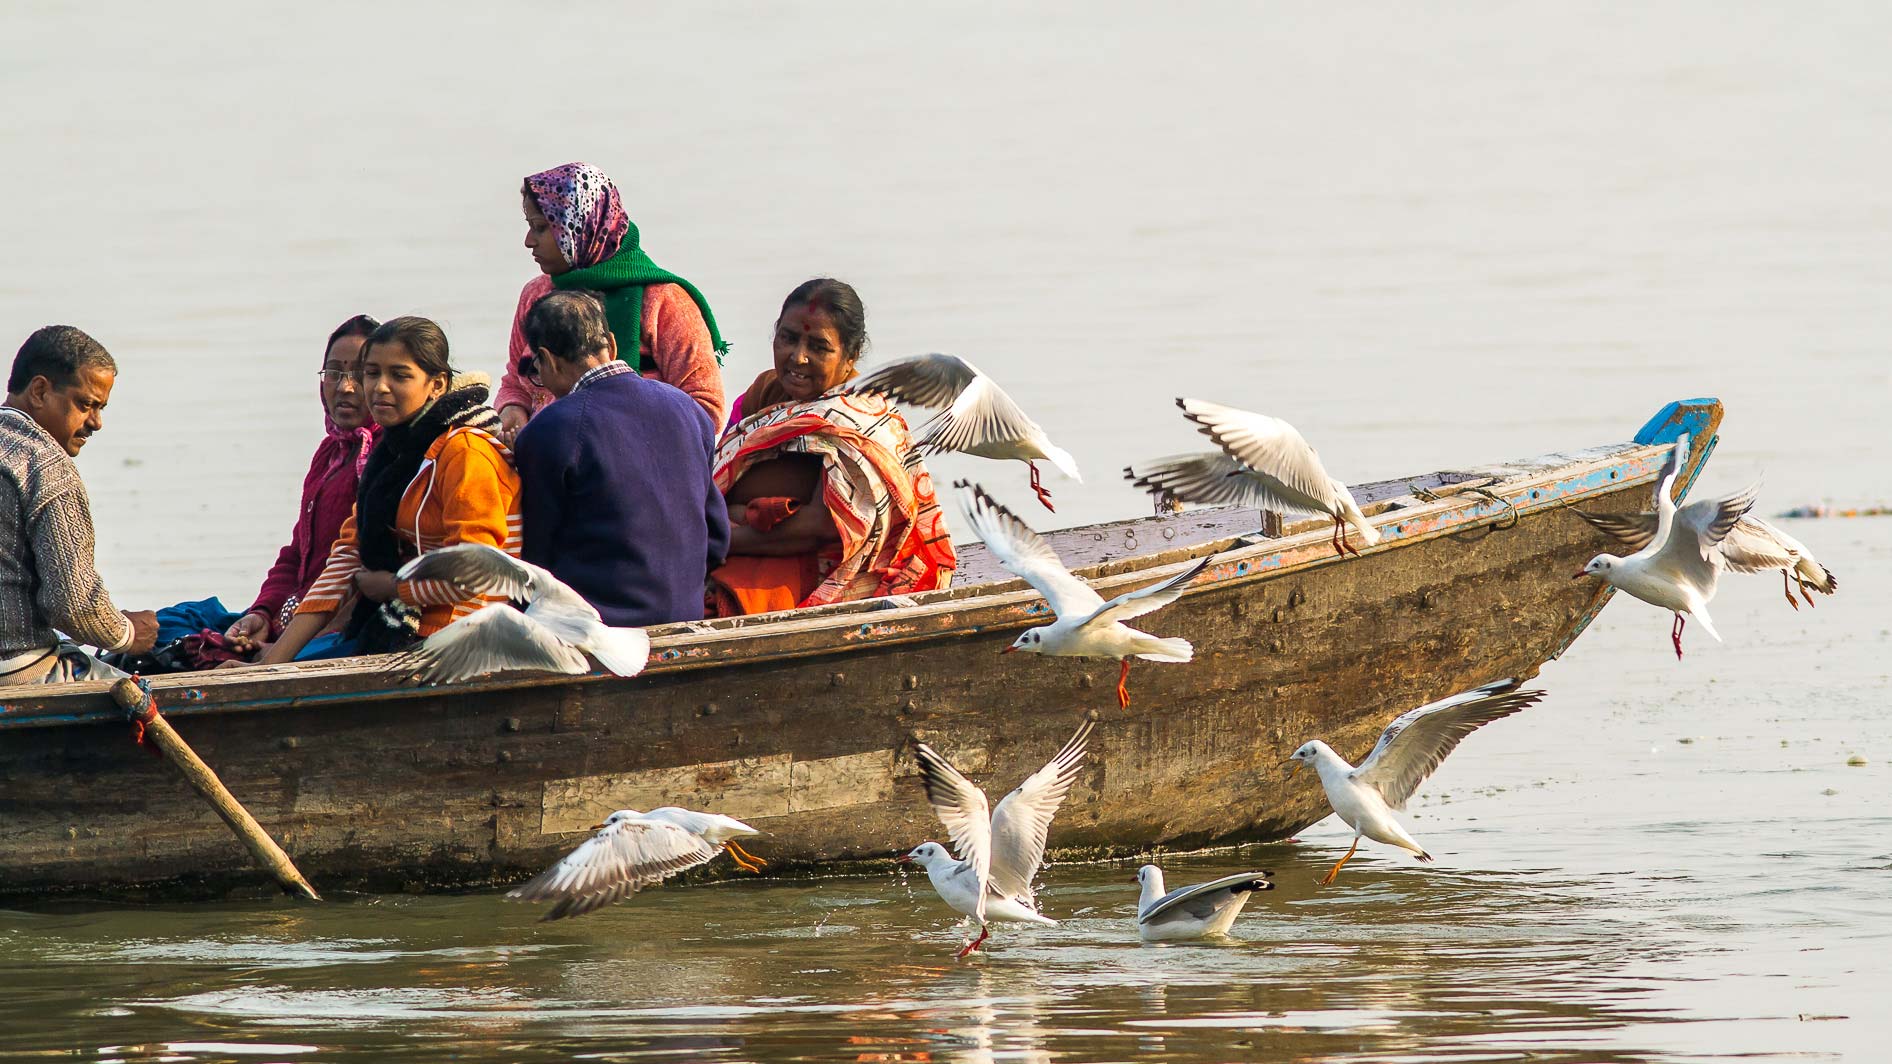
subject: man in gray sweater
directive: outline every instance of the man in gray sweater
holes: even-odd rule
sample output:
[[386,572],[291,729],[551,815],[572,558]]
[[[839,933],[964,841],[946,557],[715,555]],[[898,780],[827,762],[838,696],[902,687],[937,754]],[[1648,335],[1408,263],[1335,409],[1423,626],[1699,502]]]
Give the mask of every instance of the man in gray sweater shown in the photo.
[[116,364],[104,348],[84,332],[68,326],[47,326],[30,335],[11,366],[4,406],[0,406],[0,686],[119,676],[73,644],[84,643],[104,649],[143,653],[152,649],[158,627],[150,611],[121,612],[112,601],[94,567],[94,530],[88,497],[73,458],[98,429],[116,376]]

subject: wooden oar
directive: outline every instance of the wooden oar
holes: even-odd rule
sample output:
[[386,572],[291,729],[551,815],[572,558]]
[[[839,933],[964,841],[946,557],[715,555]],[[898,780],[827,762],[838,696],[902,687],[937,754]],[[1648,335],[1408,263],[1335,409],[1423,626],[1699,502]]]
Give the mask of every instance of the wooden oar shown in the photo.
[[157,710],[155,699],[137,677],[126,677],[112,687],[113,697],[133,721],[142,727],[142,741],[150,740],[176,766],[185,778],[208,802],[255,858],[277,881],[287,893],[300,893],[312,900],[321,900],[316,892],[304,878],[287,855],[222,784],[214,771],[206,765]]

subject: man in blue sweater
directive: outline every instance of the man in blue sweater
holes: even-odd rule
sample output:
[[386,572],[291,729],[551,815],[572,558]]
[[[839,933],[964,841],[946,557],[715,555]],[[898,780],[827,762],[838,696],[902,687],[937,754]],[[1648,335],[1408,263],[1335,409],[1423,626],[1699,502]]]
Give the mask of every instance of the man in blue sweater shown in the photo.
[[558,397],[519,432],[513,449],[522,483],[523,558],[552,572],[596,607],[607,625],[636,627],[702,618],[706,573],[723,562],[729,542],[728,509],[710,474],[716,434],[708,416],[694,400],[671,385],[641,377],[631,365],[621,361],[602,303],[590,292],[553,291],[529,308],[521,329],[532,354],[519,367],[526,376]]

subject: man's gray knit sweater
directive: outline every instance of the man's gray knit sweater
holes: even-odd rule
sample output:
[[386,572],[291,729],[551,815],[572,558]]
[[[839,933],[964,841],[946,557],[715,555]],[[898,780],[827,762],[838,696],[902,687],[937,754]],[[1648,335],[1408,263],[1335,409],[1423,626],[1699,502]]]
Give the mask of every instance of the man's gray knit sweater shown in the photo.
[[114,605],[94,566],[94,528],[87,494],[74,461],[48,432],[23,411],[0,407],[0,658],[56,645],[55,627],[79,642],[111,650],[126,646],[133,634],[131,623]]

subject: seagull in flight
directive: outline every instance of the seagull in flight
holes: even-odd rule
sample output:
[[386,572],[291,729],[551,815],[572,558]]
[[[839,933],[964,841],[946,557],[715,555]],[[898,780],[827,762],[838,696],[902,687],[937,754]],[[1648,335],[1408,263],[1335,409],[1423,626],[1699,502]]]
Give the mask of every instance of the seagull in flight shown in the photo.
[[1165,893],[1164,874],[1156,865],[1143,865],[1139,871],[1140,897],[1137,917],[1139,937],[1143,942],[1180,941],[1225,934],[1253,894],[1274,888],[1267,871],[1241,873]]
[[893,400],[927,408],[946,408],[920,428],[913,442],[917,451],[926,454],[954,451],[991,459],[1023,461],[1030,470],[1030,485],[1044,507],[1055,512],[1049,491],[1042,486],[1036,461],[1048,460],[1070,478],[1082,482],[1077,466],[1070,453],[1052,444],[1047,435],[998,385],[967,361],[956,356],[935,353],[890,363],[846,386],[845,393],[878,393]]
[[1692,502],[1678,509],[1673,500],[1673,486],[1688,456],[1689,438],[1683,434],[1675,444],[1655,493],[1657,527],[1644,548],[1625,557],[1598,553],[1573,579],[1594,575],[1638,599],[1671,611],[1674,616],[1671,637],[1678,661],[1682,656],[1681,636],[1687,617],[1693,617],[1717,642],[1722,641],[1706,609],[1718,586],[1720,546],[1755,503],[1759,485],[1751,486],[1737,494]]
[[1126,477],[1162,500],[1209,504],[1236,504],[1255,508],[1330,517],[1333,522],[1332,543],[1338,555],[1362,553],[1348,541],[1348,526],[1368,546],[1378,543],[1381,535],[1362,512],[1346,485],[1328,474],[1311,444],[1287,421],[1196,399],[1176,399],[1185,416],[1220,447],[1222,452],[1172,456],[1124,470]]
[[954,487],[959,490],[965,516],[990,551],[1005,567],[1040,593],[1056,615],[1055,623],[1025,630],[1003,653],[1019,651],[1050,656],[1116,658],[1121,662],[1117,692],[1121,707],[1129,707],[1127,680],[1132,658],[1185,664],[1193,659],[1193,646],[1185,639],[1155,637],[1122,623],[1173,603],[1212,559],[1205,557],[1186,570],[1164,580],[1105,601],[1092,587],[1066,569],[1049,543],[976,484],[958,480]]
[[957,954],[961,959],[987,941],[990,921],[1008,921],[1055,925],[1037,911],[1032,883],[1043,860],[1050,823],[1075,782],[1093,724],[1088,718],[1054,758],[1024,781],[989,812],[987,796],[940,754],[922,742],[915,751],[929,805],[947,830],[958,859],[936,842],[925,842],[897,860],[923,866],[937,894],[954,910],[972,917],[980,926],[980,935]]
[[1343,759],[1326,743],[1318,739],[1304,743],[1290,757],[1290,777],[1304,764],[1313,764],[1332,810],[1356,833],[1351,848],[1319,882],[1331,886],[1343,865],[1354,855],[1361,837],[1412,851],[1421,862],[1433,859],[1393,816],[1463,738],[1484,724],[1511,715],[1541,700],[1543,691],[1519,691],[1520,680],[1509,679],[1417,708],[1399,716],[1385,729],[1371,753],[1356,767]]
[[554,902],[542,922],[583,915],[689,869],[703,865],[726,850],[739,867],[755,873],[767,862],[746,853],[734,840],[739,837],[760,835],[759,831],[734,818],[675,807],[662,807],[646,813],[635,809],[620,809],[592,828],[597,832],[549,869],[506,895],[509,900]]
[[487,545],[467,543],[431,550],[403,566],[397,574],[400,580],[450,583],[460,599],[493,594],[528,603],[522,613],[503,602],[492,603],[446,626],[394,660],[391,671],[415,672],[429,684],[467,680],[504,670],[535,670],[579,675],[590,671],[587,652],[611,673],[623,677],[635,676],[647,665],[650,643],[643,629],[605,626],[596,608],[547,570]]
[[[1837,591],[1837,579],[1802,543],[1783,530],[1749,513],[1739,519],[1711,557],[1724,569],[1738,573],[1782,572],[1785,601],[1796,611],[1800,608],[1794,594],[1795,585],[1810,608],[1815,605],[1808,588],[1829,596]],[[1631,552],[1645,548],[1657,533],[1659,518],[1656,513],[1625,514],[1597,513],[1574,510],[1579,517],[1620,542]]]

